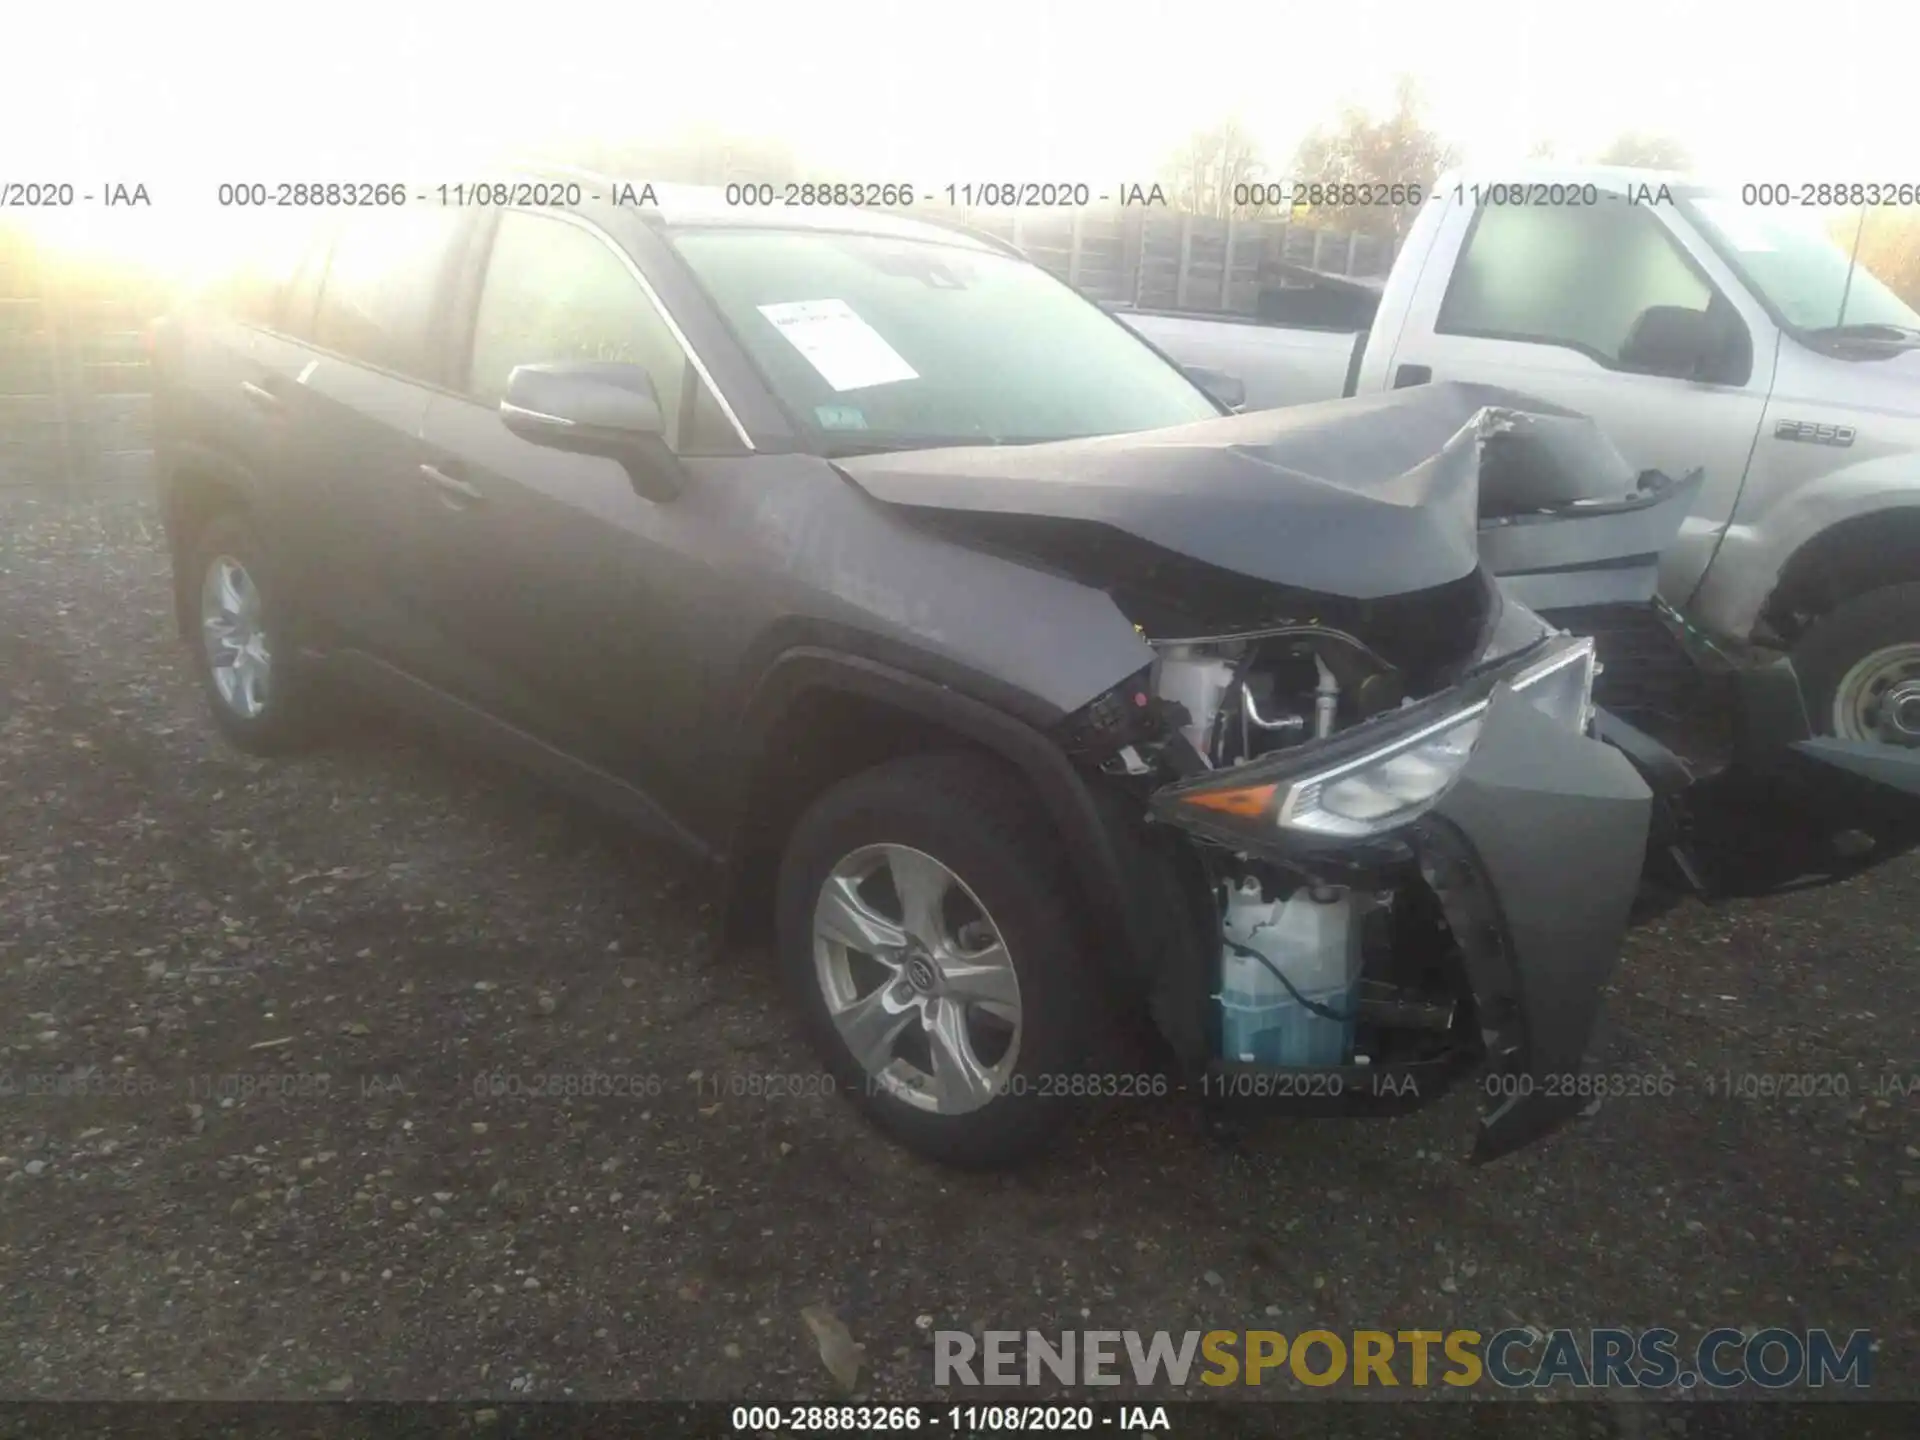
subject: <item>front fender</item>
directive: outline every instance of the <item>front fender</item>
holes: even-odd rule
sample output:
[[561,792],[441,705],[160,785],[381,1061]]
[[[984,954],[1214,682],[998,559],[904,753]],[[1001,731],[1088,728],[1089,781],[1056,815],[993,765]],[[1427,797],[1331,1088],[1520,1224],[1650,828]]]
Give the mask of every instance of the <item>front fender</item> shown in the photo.
[[[1059,833],[1064,853],[1083,898],[1098,952],[1117,976],[1139,983],[1154,967],[1146,937],[1154,931],[1145,912],[1152,903],[1126,874],[1113,821],[1102,810],[1092,789],[1053,739],[1011,713],[946,683],[861,656],[819,647],[797,647],[782,654],[756,686],[742,716],[733,774],[737,780],[754,774],[756,760],[776,744],[780,723],[804,693],[817,690],[839,691],[874,701],[949,731],[999,756],[1023,774]],[[751,794],[737,790],[719,818],[735,891],[728,905],[730,927],[745,923],[741,913],[758,881],[768,835],[757,834]]]
[[1698,591],[1687,607],[1690,619],[1713,634],[1745,643],[1752,639],[1757,622],[1791,561],[1804,547],[1835,526],[1851,520],[1897,511],[1907,512],[1903,519],[1920,519],[1920,465],[1911,454],[1888,455],[1796,482],[1789,492],[1745,521],[1738,519],[1727,528]]

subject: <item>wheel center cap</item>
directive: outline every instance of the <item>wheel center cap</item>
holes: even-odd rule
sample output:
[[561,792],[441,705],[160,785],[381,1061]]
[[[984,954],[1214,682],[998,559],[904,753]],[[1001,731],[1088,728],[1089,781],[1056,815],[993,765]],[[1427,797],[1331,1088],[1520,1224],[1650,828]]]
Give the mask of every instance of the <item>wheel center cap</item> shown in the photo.
[[1898,687],[1890,697],[1888,712],[1894,726],[1905,736],[1920,738],[1920,684],[1908,682]]
[[939,976],[937,968],[927,956],[916,953],[907,958],[904,968],[906,976],[916,992],[924,994],[930,993],[936,988]]

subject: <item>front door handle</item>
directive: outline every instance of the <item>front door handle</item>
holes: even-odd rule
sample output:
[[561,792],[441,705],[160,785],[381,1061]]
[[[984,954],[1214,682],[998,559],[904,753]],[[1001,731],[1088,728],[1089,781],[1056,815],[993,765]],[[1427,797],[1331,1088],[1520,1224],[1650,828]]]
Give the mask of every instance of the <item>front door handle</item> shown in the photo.
[[451,475],[431,464],[424,463],[419,466],[420,474],[436,487],[449,503],[463,506],[481,502],[486,497],[480,489],[464,479]]
[[240,389],[245,399],[258,408],[277,414],[283,408],[281,399],[263,386],[249,381],[241,381]]
[[1429,383],[1433,374],[1431,366],[1416,364],[1402,364],[1396,368],[1392,382],[1392,388],[1396,389],[1412,387]]

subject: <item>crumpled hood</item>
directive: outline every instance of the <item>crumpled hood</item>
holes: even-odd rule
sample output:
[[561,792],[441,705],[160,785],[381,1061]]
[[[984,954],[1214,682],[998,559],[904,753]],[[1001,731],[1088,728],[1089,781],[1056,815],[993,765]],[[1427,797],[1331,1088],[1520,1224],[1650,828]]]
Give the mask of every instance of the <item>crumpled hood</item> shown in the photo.
[[[1233,416],[1155,431],[1042,444],[941,449],[856,457],[835,462],[850,479],[883,503],[925,510],[1086,522],[1252,579],[1332,596],[1366,600],[1442,586],[1468,575],[1479,561],[1477,529],[1482,514],[1512,514],[1595,494],[1631,493],[1635,474],[1590,422],[1548,402],[1489,386],[1444,382],[1371,396]],[[1531,439],[1525,464],[1489,465],[1488,442],[1517,433]],[[1504,494],[1483,493],[1491,479]]]

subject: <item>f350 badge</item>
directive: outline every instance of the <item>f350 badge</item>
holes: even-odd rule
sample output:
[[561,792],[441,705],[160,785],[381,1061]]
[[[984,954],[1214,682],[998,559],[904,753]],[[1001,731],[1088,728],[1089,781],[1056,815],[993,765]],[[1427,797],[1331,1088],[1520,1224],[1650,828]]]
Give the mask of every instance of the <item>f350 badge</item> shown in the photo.
[[1856,439],[1856,427],[1789,420],[1781,420],[1776,425],[1775,438],[1791,441],[1839,447],[1850,447]]

